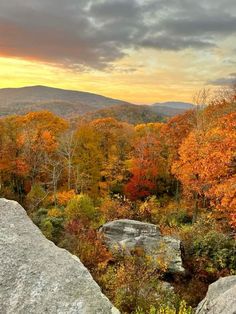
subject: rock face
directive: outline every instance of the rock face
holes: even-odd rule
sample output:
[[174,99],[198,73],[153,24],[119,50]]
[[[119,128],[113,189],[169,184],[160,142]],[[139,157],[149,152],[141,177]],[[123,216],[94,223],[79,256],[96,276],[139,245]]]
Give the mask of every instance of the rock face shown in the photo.
[[196,314],[236,314],[236,276],[230,276],[228,277],[221,278],[209,286],[207,294],[205,298],[201,301],[196,310]]
[[99,314],[120,313],[102,293],[99,287],[92,278],[90,274],[77,257],[64,250],[57,247],[50,241],[45,238],[40,231],[31,221],[28,217],[25,211],[17,202],[0,199],[0,314],[26,314],[30,313],[39,314],[45,313],[54,314]]
[[100,230],[103,233],[106,243],[111,250],[121,250],[123,249],[129,251],[136,248],[141,247],[146,254],[150,255],[154,258],[158,258],[163,260],[167,265],[168,272],[177,273],[185,272],[182,263],[180,245],[180,241],[171,237],[167,236],[162,236],[158,227],[152,224],[140,222],[139,221],[124,219],[114,221],[110,222],[103,225]]

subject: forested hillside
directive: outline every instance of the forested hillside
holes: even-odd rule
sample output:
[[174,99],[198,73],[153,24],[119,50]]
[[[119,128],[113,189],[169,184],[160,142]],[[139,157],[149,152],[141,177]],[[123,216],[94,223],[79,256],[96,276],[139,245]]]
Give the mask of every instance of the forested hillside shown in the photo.
[[61,117],[69,119],[80,116],[87,120],[91,120],[96,118],[113,117],[122,121],[134,124],[150,122],[157,122],[161,119],[174,116],[194,107],[192,104],[176,102],[170,102],[151,105],[135,105],[124,101],[86,92],[61,89],[44,86],[27,86],[29,87],[17,88],[10,88],[0,89],[0,116],[4,116],[11,115],[16,113],[21,114],[26,114],[30,112],[49,111]]
[[[142,123],[136,118],[135,111],[131,110],[132,122],[127,114],[127,120],[137,125],[121,121],[120,112],[112,108],[108,112],[100,111],[100,115],[72,125],[66,120],[47,111],[31,112],[25,115],[8,116],[0,119],[0,196],[17,200],[27,209],[29,215],[47,237],[58,245],[79,256],[107,296],[122,313],[189,313],[203,297],[209,284],[221,276],[236,274],[235,234],[236,222],[236,93],[213,102],[206,107],[188,111],[165,122]],[[175,276],[166,273],[167,265],[160,260],[158,270],[154,269],[149,257],[138,251],[128,256],[112,254],[104,244],[98,229],[104,223],[121,218],[125,218],[152,223],[160,227],[163,234],[181,239],[185,274]],[[156,298],[156,283],[164,278],[175,288],[168,294],[163,294],[161,301]],[[150,292],[144,296],[136,292],[142,288]]]
[[38,111],[47,110],[63,117],[70,117],[74,115],[80,115],[85,113],[103,108],[109,108],[110,106],[121,105],[129,105],[129,103],[121,100],[114,99],[91,93],[55,88],[44,86],[27,86],[29,87],[17,88],[10,88],[0,89],[0,115],[5,116],[16,112],[19,114],[25,114],[31,111],[37,112]]
[[136,125],[138,124],[152,122],[159,122],[164,121],[167,117],[162,114],[162,115],[157,113],[152,110],[151,106],[133,105],[118,105],[120,106],[116,106],[98,110],[85,114],[81,117],[84,121],[91,121],[95,119],[106,118],[111,117],[116,119],[116,120],[125,122]]
[[183,113],[188,110],[194,109],[195,106],[194,105],[190,103],[180,102],[176,102],[172,101],[174,102],[156,103],[150,106],[152,110],[153,111],[158,114],[167,117],[172,117]]

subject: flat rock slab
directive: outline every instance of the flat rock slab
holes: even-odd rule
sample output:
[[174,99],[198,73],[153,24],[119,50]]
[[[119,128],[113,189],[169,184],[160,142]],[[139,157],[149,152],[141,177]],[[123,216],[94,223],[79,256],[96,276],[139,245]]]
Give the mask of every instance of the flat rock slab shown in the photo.
[[209,286],[207,294],[205,298],[201,301],[196,310],[196,314],[236,314],[236,276],[230,276],[221,278]]
[[104,235],[105,242],[111,251],[120,250],[125,250],[129,252],[134,249],[138,248],[142,248],[146,254],[151,256],[155,259],[162,260],[167,266],[168,271],[174,273],[183,273],[184,269],[182,265],[181,251],[180,246],[180,240],[174,238],[169,236],[162,236],[158,227],[152,224],[133,220],[125,219],[120,219],[105,224],[100,228],[100,232]]
[[90,274],[77,257],[71,254],[67,251],[59,248],[43,236],[41,232],[32,222],[28,217],[25,211],[17,202],[4,199],[0,199],[0,314],[26,314],[30,313],[39,314],[45,313],[54,314],[118,314],[119,312],[101,292],[99,287]]

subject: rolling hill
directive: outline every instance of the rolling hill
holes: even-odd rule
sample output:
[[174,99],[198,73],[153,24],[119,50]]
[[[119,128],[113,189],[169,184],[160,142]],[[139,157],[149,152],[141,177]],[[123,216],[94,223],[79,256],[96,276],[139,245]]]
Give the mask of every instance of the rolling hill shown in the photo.
[[181,114],[188,110],[194,109],[194,105],[191,103],[179,102],[171,101],[173,102],[156,103],[150,106],[153,111],[158,114],[161,115],[170,117],[175,116],[179,114]]
[[10,88],[0,89],[0,115],[2,116],[12,114],[23,114],[32,111],[49,110],[56,114],[64,117],[68,117],[72,115],[79,115],[99,109],[117,105],[129,105],[128,102],[110,98],[95,94],[84,92],[67,90],[42,86],[29,86],[31,87],[15,88]]
[[68,90],[43,86],[28,86],[30,87],[14,88],[8,88],[0,89],[0,116],[4,116],[14,114],[24,114],[31,111],[38,111],[47,110],[65,118],[73,118],[77,116],[83,116],[83,119],[88,121],[96,118],[113,117],[119,120],[135,124],[160,121],[167,117],[171,117],[193,108],[193,105],[189,103],[176,102],[156,103],[152,105],[135,105],[125,101],[114,99],[91,93],[78,91]]

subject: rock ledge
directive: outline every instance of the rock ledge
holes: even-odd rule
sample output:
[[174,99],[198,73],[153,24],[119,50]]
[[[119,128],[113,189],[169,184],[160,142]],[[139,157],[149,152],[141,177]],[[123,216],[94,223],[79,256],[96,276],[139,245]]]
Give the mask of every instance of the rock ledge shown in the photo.
[[90,274],[77,257],[72,255],[67,251],[59,248],[43,236],[41,232],[32,222],[28,217],[25,211],[17,202],[4,199],[0,199],[0,314],[26,314],[30,313],[39,314],[43,313],[56,314],[118,314],[119,312],[101,292],[100,288],[95,282]]
[[236,275],[234,276],[230,276],[218,279],[218,280],[210,285],[206,296],[199,304],[196,311],[196,314],[236,314]]
[[169,236],[162,236],[158,227],[153,224],[126,219],[121,219],[110,222],[105,224],[100,228],[100,232],[104,235],[105,242],[111,250],[125,250],[129,251],[136,248],[142,248],[146,254],[150,255],[154,258],[161,259],[165,261],[167,265],[168,271],[174,273],[184,273],[184,269],[182,265],[181,251],[180,246],[180,240],[174,238]]

